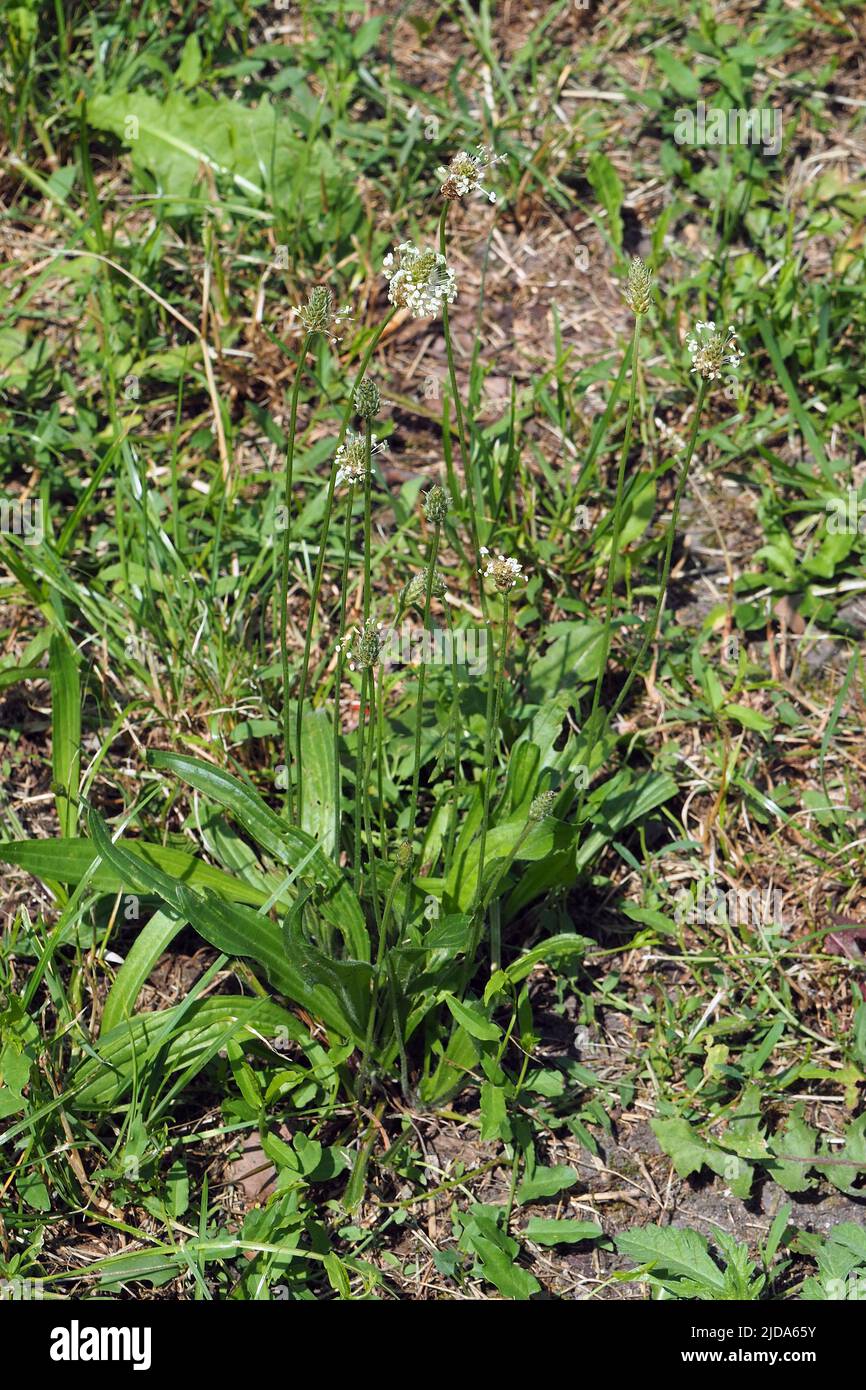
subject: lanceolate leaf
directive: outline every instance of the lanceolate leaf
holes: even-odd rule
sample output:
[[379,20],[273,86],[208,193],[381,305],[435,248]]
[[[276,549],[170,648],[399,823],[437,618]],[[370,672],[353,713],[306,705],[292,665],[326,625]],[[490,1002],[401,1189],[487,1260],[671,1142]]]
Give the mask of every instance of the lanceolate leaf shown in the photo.
[[371,965],[366,962],[332,959],[305,938],[300,925],[303,900],[287,916],[283,929],[283,939],[287,955],[312,993],[330,995],[338,1002],[343,1016],[349,1023],[356,1037],[361,1038],[365,1035],[370,1005]]
[[133,1014],[138,994],[159,958],[167,949],[185,923],[173,913],[155,912],[136,938],[117,976],[106,1000],[101,1019],[100,1032],[104,1036],[125,1019]]
[[[213,1045],[221,1036],[238,1040],[273,1035],[279,1030],[294,1038],[306,1036],[306,1031],[296,1018],[274,1001],[240,996],[219,996],[207,1000],[141,1015],[120,1024],[100,1040],[96,1054],[79,1065],[69,1078],[70,1103],[74,1109],[84,1111],[114,1106],[132,1083],[134,1075],[141,1077],[148,1062],[158,1056],[160,1069],[166,1074],[188,1068],[198,1056],[206,1059]],[[172,1019],[184,1012],[176,1032],[172,1027]]]
[[316,904],[323,916],[340,930],[346,942],[348,954],[358,960],[370,960],[370,945],[363,914],[357,898],[339,869],[310,835],[281,819],[249,784],[210,764],[191,756],[164,752],[155,752],[148,755],[153,767],[172,772],[204,795],[228,809],[260,847],[287,868],[300,870],[302,876],[312,880],[326,890]]
[[74,835],[77,822],[77,801],[79,778],[81,731],[81,697],[77,662],[74,650],[66,638],[55,633],[50,641],[50,674],[52,698],[52,762],[57,810],[62,836]]
[[274,988],[301,1005],[345,1037],[363,1042],[362,1030],[356,1031],[332,993],[304,975],[287,957],[280,928],[267,917],[241,904],[227,902],[208,888],[195,890],[128,853],[124,844],[112,842],[100,817],[91,811],[90,824],[95,849],[113,866],[126,884],[137,891],[156,894],[180,917],[188,921],[207,941],[228,955],[253,959],[262,967]]
[[[0,862],[15,864],[41,879],[74,885],[80,882],[92,865],[97,854],[92,841],[84,837],[58,840],[28,840],[0,842]],[[261,891],[183,851],[138,840],[124,840],[124,848],[143,866],[161,870],[191,885],[211,888],[229,900],[258,906],[267,900]],[[88,876],[93,888],[116,893],[133,885],[122,879],[111,863],[103,862]]]
[[[515,862],[540,860],[573,847],[577,829],[551,818],[538,823],[528,833],[525,816],[494,826],[488,833],[485,846],[485,883],[495,872],[495,861],[507,857],[517,847]],[[447,891],[461,911],[469,910],[475,896],[481,839],[477,838],[468,847],[464,855],[453,867],[447,883]]]

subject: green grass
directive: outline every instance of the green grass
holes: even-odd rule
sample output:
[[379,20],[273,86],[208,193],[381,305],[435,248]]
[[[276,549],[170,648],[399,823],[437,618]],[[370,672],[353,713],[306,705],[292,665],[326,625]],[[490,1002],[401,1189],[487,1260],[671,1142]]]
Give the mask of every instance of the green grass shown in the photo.
[[[0,962],[0,1277],[42,1280],[46,1296],[283,1299],[533,1298],[853,1299],[866,1257],[854,1216],[863,1197],[866,1018],[856,934],[863,872],[863,482],[864,188],[851,161],[805,157],[863,129],[848,48],[850,5],[805,14],[774,3],[733,27],[702,6],[687,24],[675,5],[622,19],[557,4],[524,36],[486,4],[363,16],[363,6],[186,5],[165,34],[154,7],[19,6],[8,20],[3,108],[4,258],[0,286],[0,494],[41,503],[42,538],[2,525],[0,850],[7,896]],[[405,239],[444,249],[459,278],[456,303],[423,323],[390,314],[382,258]],[[678,109],[778,108],[782,151],[677,144]],[[337,641],[368,619],[429,630],[441,645],[413,665],[365,664]],[[684,344],[697,318],[735,324],[745,358],[735,377],[700,384]],[[504,158],[486,175],[498,198],[442,205],[437,166],[483,142]],[[366,372],[382,392],[363,482],[335,488],[338,447],[349,427],[366,440],[352,392]],[[276,1186],[258,1202],[231,1198],[229,1161],[249,1139]],[[324,283],[351,313],[336,339],[302,329],[297,310]],[[635,251],[654,268],[655,289],[639,331],[622,295]],[[481,578],[482,547],[518,559],[524,575],[507,594]],[[719,889],[742,890],[737,912],[700,911]],[[606,1184],[643,1197],[646,1207],[594,1197]],[[452,495],[444,517],[429,504],[434,484]],[[595,1254],[591,1275],[568,1263],[572,1251]],[[766,1197],[759,1232],[743,1204]],[[738,1237],[717,1234],[727,1201]],[[70,1232],[91,1238],[78,1260]]]

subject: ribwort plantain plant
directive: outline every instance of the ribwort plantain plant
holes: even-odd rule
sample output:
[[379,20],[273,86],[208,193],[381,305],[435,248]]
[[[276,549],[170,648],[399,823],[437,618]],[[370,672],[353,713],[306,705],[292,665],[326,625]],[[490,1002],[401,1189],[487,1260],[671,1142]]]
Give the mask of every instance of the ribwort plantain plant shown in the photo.
[[[459,288],[447,254],[446,214],[457,198],[479,190],[496,158],[484,147],[441,170],[443,202],[437,247],[402,241],[384,261],[390,307],[369,335],[346,398],[331,458],[300,659],[293,671],[288,632],[292,560],[297,422],[307,356],[316,335],[333,345],[336,316],[330,290],[315,289],[300,314],[303,334],[291,389],[278,607],[283,739],[288,778],[285,805],[277,812],[251,783],[204,759],[166,751],[150,754],[150,763],[231,816],[257,852],[255,880],[126,840],[91,809],[88,820],[94,861],[110,882],[157,899],[170,922],[188,922],[226,958],[246,958],[260,969],[276,992],[303,1009],[341,1050],[340,1076],[359,1104],[397,1075],[404,1093],[427,1105],[443,1101],[481,1068],[489,1084],[501,1076],[504,1050],[526,1009],[525,979],[535,962],[581,955],[586,939],[566,929],[507,959],[503,933],[552,894],[565,894],[582,878],[600,846],[671,796],[675,785],[664,773],[634,774],[626,767],[574,795],[574,766],[587,763],[594,779],[610,754],[612,723],[655,640],[671,567],[675,529],[709,389],[724,371],[735,372],[741,359],[734,331],[699,321],[687,345],[698,388],[688,445],[679,469],[655,597],[615,700],[605,709],[604,690],[614,645],[616,595],[639,410],[642,331],[652,309],[653,275],[637,257],[628,269],[625,297],[636,318],[617,383],[630,382],[609,525],[610,539],[595,664],[578,697],[586,721],[576,728],[558,703],[522,716],[510,669],[532,601],[538,610],[542,589],[517,555],[507,516],[478,464],[486,446],[461,392],[450,313]],[[382,336],[396,317],[441,318],[449,386],[445,426],[453,414],[460,456],[459,485],[453,494],[433,478],[418,508],[426,543],[393,547],[417,565],[394,587],[390,570],[374,571],[373,515],[379,487],[383,404],[368,369]],[[321,602],[330,533],[343,506],[334,614]],[[394,660],[402,629],[412,614],[421,619],[416,663]],[[314,637],[332,674],[309,689]],[[465,554],[472,581],[463,592],[449,580]],[[481,670],[467,658],[468,637],[483,637]],[[389,600],[396,617],[391,630],[378,619]],[[358,709],[354,728],[344,726],[343,705]],[[591,463],[602,444],[596,431],[587,454]],[[495,1021],[499,1009],[510,1010],[510,1023]],[[480,617],[477,635],[462,618]]]

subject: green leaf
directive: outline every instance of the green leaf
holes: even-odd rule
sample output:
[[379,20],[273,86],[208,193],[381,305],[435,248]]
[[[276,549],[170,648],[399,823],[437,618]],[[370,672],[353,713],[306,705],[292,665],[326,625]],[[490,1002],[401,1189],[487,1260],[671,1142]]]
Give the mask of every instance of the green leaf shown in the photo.
[[682,97],[691,102],[695,101],[700,97],[701,91],[700,83],[695,73],[673,54],[668,47],[660,46],[654,50],[653,58],[678,96]]
[[199,42],[195,33],[190,33],[185,41],[176,75],[178,81],[185,88],[193,87],[198,82],[202,66],[202,55]]
[[440,1104],[448,1097],[457,1093],[465,1086],[468,1072],[477,1064],[479,1051],[476,1041],[466,1029],[456,1024],[444,1054],[432,1074],[423,1078],[419,1090],[420,1097],[426,1105]]
[[140,1081],[149,1064],[158,1064],[161,1077],[190,1068],[199,1058],[203,1067],[212,1054],[213,1043],[223,1043],[232,1038],[238,1041],[283,1034],[299,1039],[307,1034],[295,1016],[271,1000],[238,996],[217,996],[210,999],[137,1016],[118,1025],[99,1040],[95,1054],[80,1064],[68,1079],[69,1107],[80,1112],[114,1108],[138,1075]]
[[73,648],[66,638],[54,633],[50,643],[50,671],[52,702],[52,764],[56,803],[61,832],[64,837],[74,836],[77,825],[81,734],[81,699],[77,659]]
[[645,820],[653,810],[677,793],[677,785],[671,774],[652,772],[634,777],[626,771],[625,775],[618,774],[593,792],[589,805],[589,817],[593,828],[580,844],[577,856],[577,867],[581,870],[587,868],[599,851],[631,824]]
[[642,1265],[651,1264],[653,1275],[664,1281],[670,1281],[675,1291],[680,1284],[685,1284],[687,1293],[700,1288],[712,1295],[721,1296],[725,1288],[724,1275],[709,1253],[707,1239],[693,1230],[650,1225],[639,1229],[629,1230],[615,1237],[615,1244],[619,1252],[632,1258]]
[[517,1199],[520,1204],[552,1196],[573,1186],[578,1180],[578,1174],[574,1168],[569,1165],[558,1165],[550,1167],[536,1167],[531,1174],[527,1175],[517,1189]]
[[598,673],[604,650],[604,624],[594,619],[584,621],[556,622],[549,625],[545,635],[549,643],[542,655],[534,660],[528,672],[531,698],[541,703],[565,688],[594,680]]
[[623,229],[621,210],[624,194],[621,180],[610,160],[603,153],[596,153],[589,158],[587,169],[587,176],[599,201],[607,213],[611,240],[618,251],[622,249]]
[[469,1238],[473,1249],[478,1257],[481,1267],[483,1277],[491,1283],[508,1299],[522,1301],[526,1300],[539,1291],[541,1286],[531,1273],[515,1264],[510,1256],[492,1241],[476,1233],[472,1233]]
[[159,959],[184,925],[184,921],[173,913],[155,912],[136,938],[114,981],[105,1003],[100,1024],[100,1033],[108,1033],[125,1019],[133,1014],[138,994]]
[[270,194],[275,204],[293,194],[300,203],[299,213],[321,209],[323,195],[334,188],[340,170],[327,141],[311,139],[307,142],[292,127],[284,111],[265,100],[252,107],[226,97],[197,92],[194,97],[181,91],[179,86],[164,99],[140,90],[98,94],[87,101],[86,118],[91,127],[112,132],[127,145],[136,174],[150,176],[164,193],[182,205],[200,189],[209,175],[218,187],[228,183],[243,194],[246,203],[262,204]]
[[532,948],[510,964],[503,973],[512,984],[518,983],[529,975],[536,965],[543,962],[556,969],[585,954],[587,948],[595,944],[592,939],[569,933],[563,933],[549,937],[538,945]]
[[561,1244],[571,1244],[589,1240],[596,1240],[602,1238],[604,1234],[602,1227],[596,1222],[571,1219],[550,1219],[534,1217],[529,1220],[523,1234],[524,1238],[538,1245],[545,1246],[553,1246]]
[[677,1117],[668,1119],[655,1118],[650,1121],[650,1125],[662,1149],[672,1160],[675,1170],[680,1178],[686,1178],[699,1171],[706,1164],[709,1148],[705,1141],[696,1133],[685,1119]]
[[[64,840],[27,840],[0,842],[0,861],[15,864],[41,879],[73,885],[79,883],[92,867],[96,854],[92,840],[78,837]],[[210,888],[231,901],[260,905],[267,901],[264,894],[221,870],[204,863],[186,852],[135,839],[124,841],[124,849],[138,861],[140,866],[162,871],[192,886]],[[104,863],[89,873],[89,882],[96,889],[114,893],[133,888],[133,883],[122,879],[111,863]]]
[[503,1087],[490,1081],[486,1081],[481,1085],[480,1108],[480,1139],[486,1142],[498,1139],[506,1142],[510,1139],[511,1129],[508,1118],[505,1092]]
[[736,1109],[731,1118],[724,1136],[724,1146],[743,1158],[761,1160],[769,1154],[766,1136],[763,1129],[760,1105],[761,1089],[757,1084],[749,1084],[744,1089]]
[[335,809],[335,778],[333,740],[333,722],[329,711],[325,707],[306,712],[302,728],[302,754],[304,789],[303,812],[303,828],[318,845],[329,859],[333,858]]
[[99,816],[91,810],[89,822],[95,848],[115,869],[125,884],[142,892],[155,893],[178,915],[184,918],[209,942],[227,955],[252,959],[262,966],[271,984],[278,990],[301,1005],[345,1037],[363,1043],[363,1028],[357,1031],[331,992],[305,974],[306,958],[287,959],[282,930],[268,918],[239,903],[229,903],[207,888],[197,891],[157,869],[143,863],[127,851],[125,844],[112,842]]
[[791,412],[807,444],[825,477],[832,482],[832,473],[821,438],[820,431],[816,427],[814,419],[802,404],[787,368],[786,361],[769,321],[765,318],[759,317],[756,323],[772,363],[773,373],[787,395]]
[[501,1037],[501,1030],[498,1025],[487,1020],[481,1012],[474,1006],[458,1000],[450,993],[445,993],[443,998],[454,1019],[473,1037],[482,1041],[495,1041]]
[[765,736],[771,733],[774,727],[774,722],[770,719],[749,707],[734,702],[724,706],[722,712],[725,717],[736,720],[741,726],[760,733]]
[[685,1178],[707,1166],[728,1183],[735,1195],[745,1198],[749,1195],[753,1173],[751,1166],[740,1155],[729,1153],[708,1143],[681,1117],[666,1119],[657,1117],[649,1122],[662,1150],[672,1159],[678,1177]]
[[[485,884],[496,873],[495,860],[506,858],[516,849],[515,862],[543,860],[556,853],[571,849],[576,839],[577,828],[559,821],[551,817],[538,823],[527,833],[526,817],[494,825],[488,832],[485,848]],[[477,837],[469,846],[464,855],[456,859],[445,888],[462,912],[471,907],[475,895],[480,847],[480,841]]]
[[841,1158],[853,1160],[851,1166],[837,1163],[822,1165],[823,1170],[829,1182],[838,1189],[848,1194],[862,1195],[855,1184],[866,1168],[866,1114],[862,1114],[849,1125],[846,1134],[846,1141],[843,1148],[831,1146],[825,1142],[822,1146],[822,1154],[837,1160]]
[[364,1039],[369,1015],[373,967],[367,962],[332,959],[305,938],[300,924],[305,898],[301,898],[287,917],[283,927],[283,937],[287,956],[308,986],[312,986],[319,995],[328,992],[339,1002],[340,1010],[358,1039]]
[[191,756],[158,751],[149,754],[148,761],[156,768],[174,773],[191,786],[229,810],[256,842],[280,863],[321,886],[325,891],[316,905],[327,920],[338,928],[344,937],[349,955],[355,959],[370,961],[370,944],[363,912],[356,896],[338,868],[305,831],[289,825],[271,810],[251,785],[212,765]]

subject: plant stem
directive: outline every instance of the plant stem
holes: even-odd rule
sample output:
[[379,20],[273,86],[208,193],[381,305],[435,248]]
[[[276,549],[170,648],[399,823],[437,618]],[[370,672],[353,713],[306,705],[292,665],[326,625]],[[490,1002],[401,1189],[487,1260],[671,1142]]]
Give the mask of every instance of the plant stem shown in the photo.
[[[475,558],[475,567],[478,572],[481,566],[480,544],[476,510],[475,489],[472,475],[470,453],[467,442],[463,411],[457,381],[448,308],[443,302],[442,311],[443,329],[449,372],[449,377],[455,413],[464,477],[465,489],[469,507],[470,534]],[[441,213],[439,227],[439,239],[441,255],[447,255],[446,220],[449,204],[446,200]],[[489,620],[486,594],[482,582],[479,586],[482,611],[489,629]]]
[[381,860],[386,862],[388,855],[387,817],[384,791],[384,753],[385,737],[384,714],[384,663],[380,660],[377,671],[376,688],[377,750],[377,790],[379,817],[379,851]]
[[344,541],[344,553],[341,579],[339,633],[335,679],[334,737],[333,742],[335,804],[334,841],[334,859],[339,863],[342,829],[342,786],[340,756],[341,719],[340,699],[344,666],[344,656],[341,643],[345,635],[345,628],[352,519],[354,496],[354,483],[350,483],[347,496]]
[[502,881],[510,870],[515,859],[519,853],[535,824],[540,823],[527,820],[518,837],[508,854],[501,862],[500,867],[496,870],[493,880],[484,895],[482,911],[486,911],[490,904]]
[[306,332],[303,339],[292,391],[285,473],[285,519],[282,552],[280,626],[283,691],[283,720],[284,754],[286,766],[286,815],[289,820],[293,820],[293,803],[291,757],[291,720],[289,698],[288,607],[288,595],[292,517],[293,467],[300,384],[312,333]]
[[409,1101],[410,1093],[408,1069],[408,1058],[402,1032],[402,1023],[399,1010],[396,974],[392,955],[388,952],[385,957],[385,962],[388,978],[389,992],[392,1014],[392,1021],[400,1059],[400,1070],[401,1090],[404,1100]]
[[354,835],[353,882],[356,895],[360,895],[361,887],[361,840],[363,805],[362,785],[364,776],[364,744],[366,697],[368,677],[368,669],[364,666],[361,673],[360,698],[356,747],[356,765],[354,815]]
[[[315,572],[311,594],[298,696],[296,723],[297,818],[300,823],[303,807],[303,788],[301,743],[303,710],[307,689],[313,632],[322,580],[338,465],[335,459],[332,464]],[[381,322],[364,353],[359,369],[352,386],[335,447],[335,453],[343,441],[354,406],[354,390],[363,378],[372,355],[381,337],[397,310],[392,308]]]
[[655,639],[658,622],[665,596],[671,568],[673,546],[681,501],[684,493],[695,448],[708,382],[701,380],[693,424],[686,456],[674,496],[671,519],[668,531],[662,575],[655,607],[636,658],[622,687],[607,717],[608,721],[613,718],[621,706],[631,686],[639,673],[641,664],[648,648]]
[[[426,643],[422,642],[416,701],[413,776],[407,837],[411,843],[415,833],[420,782],[423,701],[426,675]],[[423,618],[423,630],[425,638],[430,629],[430,613],[435,566],[440,542],[441,522],[434,523],[434,532],[428,553]]]
[[371,777],[374,740],[374,734],[372,722],[372,709],[374,696],[375,676],[371,669],[368,678],[368,687],[371,716],[370,728],[366,738],[365,763],[362,806],[363,805],[368,868],[370,873],[370,889],[372,900],[374,917],[378,928],[379,914],[375,859],[373,849],[371,824],[372,818],[369,788]]
[[[421,747],[423,723],[423,704],[426,673],[426,635],[430,630],[430,612],[435,569],[440,540],[441,523],[436,521],[428,553],[424,608],[422,625],[424,637],[422,643],[416,700],[413,773],[407,837],[411,845],[415,836],[420,783]],[[404,918],[404,928],[411,916],[414,879],[411,879],[407,890]]]
[[[656,603],[651,617],[646,625],[640,647],[626,679],[609,711],[605,712],[599,730],[591,729],[591,738],[586,755],[588,769],[591,775],[591,754],[622,705],[632,685],[640,672],[640,667],[647,650],[655,638],[659,619],[666,592],[671,566],[673,548],[680,505],[687,481],[697,439],[702,412],[707,389],[707,381],[701,380],[693,423],[685,459],[675,492],[671,518],[667,533],[663,566]],[[586,788],[582,788],[576,818],[579,821],[585,798]]]
[[[373,1044],[378,1007],[379,985],[386,954],[387,937],[396,893],[405,871],[405,865],[397,863],[388,892],[378,936],[377,953],[372,983],[372,994],[363,1053],[358,1075],[360,1088],[366,1076]],[[402,1038],[400,1038],[400,1046],[402,1051]]]
[[[370,419],[365,419],[364,538],[363,620],[365,625],[370,618],[372,603],[371,555],[372,521],[372,432]],[[378,904],[375,865],[372,843],[369,786],[371,776],[374,738],[372,723],[372,709],[376,678],[372,670],[368,674],[367,686],[371,708],[371,722],[364,763],[364,770],[362,800],[367,848],[367,857],[371,880],[374,915],[378,922]],[[365,710],[361,715],[365,719]]]
[[364,575],[363,598],[363,616],[365,621],[370,617],[372,588],[371,583],[371,531],[372,527],[371,516],[372,476],[372,442],[371,423],[369,419],[365,419],[365,472],[364,495]]
[[448,878],[456,837],[458,814],[460,766],[461,718],[457,664],[453,621],[450,609],[446,605],[451,653],[452,697],[452,718],[454,735],[453,782],[448,832],[444,860],[444,878]]
[[589,720],[590,728],[594,728],[595,719],[599,706],[610,647],[611,631],[613,616],[613,595],[620,541],[623,523],[623,498],[626,466],[630,449],[635,405],[638,370],[638,355],[642,316],[638,314],[635,319],[632,349],[632,370],[626,422],[618,468],[614,506],[613,528],[605,591],[605,619],[601,653]]
[[[482,819],[479,849],[478,869],[473,910],[473,922],[470,935],[470,948],[467,954],[467,967],[472,968],[479,945],[485,913],[485,905],[482,896],[486,846],[490,808],[490,797],[494,776],[493,764],[497,749],[502,687],[508,643],[510,619],[510,595],[507,591],[503,596],[503,632],[492,685],[488,685],[488,715],[485,742],[485,762]],[[492,716],[490,709],[492,691]]]

